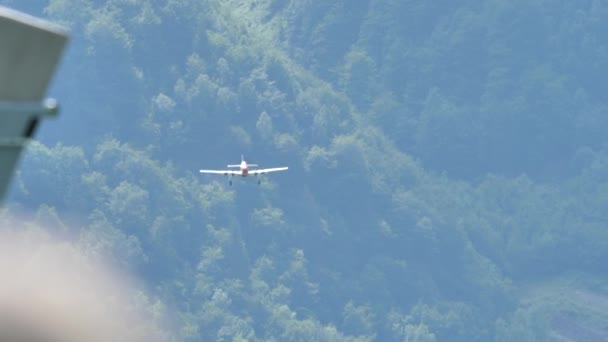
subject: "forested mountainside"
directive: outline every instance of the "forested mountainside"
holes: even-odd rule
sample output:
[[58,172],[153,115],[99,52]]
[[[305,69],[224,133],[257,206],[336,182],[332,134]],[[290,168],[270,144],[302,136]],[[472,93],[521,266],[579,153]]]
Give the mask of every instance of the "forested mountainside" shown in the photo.
[[[64,112],[53,122],[46,122],[22,163],[3,216],[11,218],[23,209],[36,212],[30,225],[42,225],[53,233],[77,236],[75,244],[93,258],[107,258],[144,280],[155,317],[170,317],[175,326],[162,333],[177,341],[224,340],[382,340],[433,341],[607,340],[608,178],[606,75],[608,64],[608,5],[603,1],[484,1],[344,0],[322,1],[276,0],[71,0],[29,1],[5,0],[0,2],[68,26],[73,37],[51,93],[61,101]],[[226,179],[200,175],[199,168],[219,168],[238,161],[240,154],[264,166],[289,165],[289,172],[266,177],[259,187],[250,179],[239,179],[229,188]]]

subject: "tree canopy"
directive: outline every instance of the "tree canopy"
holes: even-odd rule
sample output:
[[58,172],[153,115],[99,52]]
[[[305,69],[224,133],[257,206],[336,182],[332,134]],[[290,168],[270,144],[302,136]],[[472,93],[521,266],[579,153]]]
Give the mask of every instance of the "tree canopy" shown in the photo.
[[[107,258],[141,278],[164,312],[174,313],[177,329],[165,332],[168,340],[388,340],[425,341],[518,340],[607,338],[605,262],[608,258],[608,166],[606,82],[608,5],[601,1],[558,2],[494,0],[478,3],[464,1],[342,0],[310,2],[291,0],[165,0],[161,1],[89,0],[5,1],[1,3],[42,15],[69,27],[73,40],[51,92],[64,104],[61,116],[40,129],[39,142],[31,143],[14,184],[5,217],[23,209],[36,213],[31,219],[50,230],[76,235],[76,242],[92,255]],[[228,187],[226,180],[198,174],[199,168],[220,168],[242,154],[258,164],[289,164],[289,173],[265,178],[259,187],[245,178]]]

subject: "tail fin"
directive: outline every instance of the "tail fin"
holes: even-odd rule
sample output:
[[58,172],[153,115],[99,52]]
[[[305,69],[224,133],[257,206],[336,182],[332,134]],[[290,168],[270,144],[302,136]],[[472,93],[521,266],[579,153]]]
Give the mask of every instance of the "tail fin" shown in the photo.
[[[242,165],[240,164],[229,164],[231,165],[227,165],[227,167],[232,168],[239,167]],[[241,164],[244,160],[244,156],[245,155],[241,154]]]
[[[258,167],[258,164],[248,164],[250,163],[246,164],[250,167]],[[241,155],[241,162],[246,161],[244,160],[244,156],[242,153]]]

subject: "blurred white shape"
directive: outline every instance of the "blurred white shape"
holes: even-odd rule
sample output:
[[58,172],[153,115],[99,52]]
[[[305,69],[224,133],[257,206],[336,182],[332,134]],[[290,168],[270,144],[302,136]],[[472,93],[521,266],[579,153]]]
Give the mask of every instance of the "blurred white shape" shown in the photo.
[[13,342],[58,342],[83,341],[92,342],[111,341],[115,342],[162,341],[162,331],[159,323],[141,307],[141,292],[129,277],[86,257],[72,242],[56,240],[39,228],[19,229],[8,229],[0,226],[0,341]]

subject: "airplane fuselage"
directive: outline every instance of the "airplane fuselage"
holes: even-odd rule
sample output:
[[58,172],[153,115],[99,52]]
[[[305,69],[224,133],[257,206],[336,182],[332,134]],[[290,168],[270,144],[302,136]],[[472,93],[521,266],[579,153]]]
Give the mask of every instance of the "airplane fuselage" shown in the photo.
[[242,161],[240,165],[241,175],[244,177],[248,175],[248,171],[249,172],[247,163],[244,161]]

